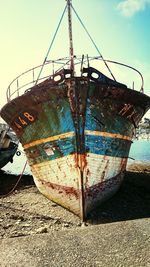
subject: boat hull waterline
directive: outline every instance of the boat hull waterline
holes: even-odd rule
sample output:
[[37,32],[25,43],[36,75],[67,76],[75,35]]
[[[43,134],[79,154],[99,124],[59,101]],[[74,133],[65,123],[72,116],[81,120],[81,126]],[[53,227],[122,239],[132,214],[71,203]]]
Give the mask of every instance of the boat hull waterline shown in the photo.
[[107,84],[99,82],[86,77],[77,77],[65,78],[60,81],[48,80],[33,87],[24,94],[7,103],[1,111],[1,115],[16,133],[25,150],[35,183],[41,193],[51,200],[68,209],[76,214],[84,221],[87,217],[91,210],[110,197],[117,191],[120,186],[123,179],[133,135],[135,131],[136,126],[150,106],[150,98],[143,94],[120,85]]

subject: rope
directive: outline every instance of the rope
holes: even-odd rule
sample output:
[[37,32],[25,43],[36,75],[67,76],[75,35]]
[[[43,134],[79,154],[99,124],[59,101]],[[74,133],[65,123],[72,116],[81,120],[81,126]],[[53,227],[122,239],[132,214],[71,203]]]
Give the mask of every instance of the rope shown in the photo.
[[67,8],[67,3],[66,5],[63,12],[59,22],[56,30],[52,40],[49,48],[47,52],[46,56],[44,60],[40,71],[36,81],[35,84],[36,85],[41,75],[44,65],[47,60],[48,56],[53,44],[58,31],[63,18],[66,10]]
[[109,71],[114,80],[116,81],[115,77],[114,76],[107,63],[103,57],[94,41],[86,28],[79,16],[76,11],[72,5],[71,3],[71,5],[73,10],[78,19],[83,27],[85,31],[89,37],[96,49],[103,61],[105,65]]
[[6,194],[2,195],[0,195],[0,198],[4,198],[8,196],[13,193],[13,192],[16,188],[20,181],[22,177],[27,164],[27,161],[26,161],[21,174],[20,174],[18,179],[16,183],[12,189]]
[[[92,42],[96,49],[103,61],[105,65],[109,71],[113,79],[116,81],[116,80],[112,72],[107,63],[100,52],[100,51],[95,43],[93,39],[86,28],[81,19],[72,5],[72,3],[70,3],[70,5],[74,12],[81,24],[87,34]],[[55,39],[61,23],[63,18],[68,5],[68,2],[65,7],[59,22],[56,30],[52,40],[50,46],[48,50],[45,58],[41,67],[41,69],[38,76],[36,81],[35,84],[36,86],[40,77],[45,64],[47,60],[48,56],[53,44]]]

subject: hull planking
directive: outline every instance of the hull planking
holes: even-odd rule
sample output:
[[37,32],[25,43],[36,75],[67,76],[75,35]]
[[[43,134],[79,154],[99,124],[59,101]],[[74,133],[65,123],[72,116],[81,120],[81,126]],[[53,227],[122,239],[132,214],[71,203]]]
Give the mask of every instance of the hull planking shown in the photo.
[[66,78],[61,76],[61,81],[48,80],[33,87],[21,96],[14,99],[4,106],[0,114],[16,133],[25,150],[33,175],[35,183],[41,193],[53,201],[75,213],[84,221],[91,210],[110,197],[117,191],[120,186],[123,179],[133,135],[139,122],[150,105],[150,98],[145,95],[130,89],[123,85],[119,84],[106,84],[87,77]]

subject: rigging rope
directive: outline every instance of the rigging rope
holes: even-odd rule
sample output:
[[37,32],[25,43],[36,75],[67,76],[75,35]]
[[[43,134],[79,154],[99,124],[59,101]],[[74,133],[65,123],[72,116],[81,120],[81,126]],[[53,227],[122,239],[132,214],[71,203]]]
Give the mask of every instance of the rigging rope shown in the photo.
[[[115,82],[116,80],[112,72],[107,63],[100,52],[100,51],[97,46],[93,39],[89,33],[81,19],[76,11],[73,6],[71,2],[70,5],[78,19],[85,31],[89,37],[91,41],[96,49],[98,53],[102,59],[104,63],[111,75],[114,80]],[[57,28],[55,32],[49,48],[47,52],[46,56],[41,67],[41,69],[35,83],[36,86],[40,77],[45,64],[47,60],[48,56],[53,44],[55,39],[61,23],[63,18],[68,5],[68,2],[65,7],[59,22]]]
[[36,85],[41,75],[44,65],[47,60],[48,56],[53,44],[58,31],[63,18],[66,10],[67,8],[67,3],[66,5],[63,12],[59,22],[56,30],[52,40],[49,48],[47,52],[46,56],[44,60],[40,71],[36,81],[35,84]]
[[0,198],[4,198],[8,196],[13,193],[13,192],[16,188],[20,181],[22,177],[27,164],[27,161],[26,161],[21,174],[20,174],[18,179],[16,183],[13,187],[7,194],[1,195],[0,194]]
[[105,65],[109,71],[114,80],[116,81],[115,77],[114,76],[107,63],[100,52],[98,48],[93,39],[86,28],[78,14],[74,8],[72,4],[71,5],[71,6],[75,14],[83,27],[85,31],[89,37],[96,49],[103,61]]

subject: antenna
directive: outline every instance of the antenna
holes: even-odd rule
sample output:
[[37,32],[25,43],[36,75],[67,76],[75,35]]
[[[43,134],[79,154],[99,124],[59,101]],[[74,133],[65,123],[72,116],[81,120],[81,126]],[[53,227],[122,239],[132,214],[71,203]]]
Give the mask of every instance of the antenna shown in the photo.
[[73,45],[72,30],[72,18],[71,14],[72,0],[65,0],[67,1],[68,13],[68,23],[69,37],[70,49],[69,47],[70,51],[70,59],[71,63],[70,64],[70,68],[73,72],[74,75],[74,56]]

